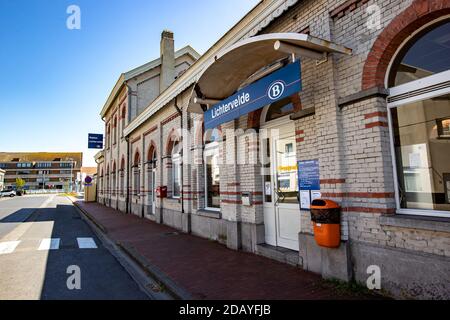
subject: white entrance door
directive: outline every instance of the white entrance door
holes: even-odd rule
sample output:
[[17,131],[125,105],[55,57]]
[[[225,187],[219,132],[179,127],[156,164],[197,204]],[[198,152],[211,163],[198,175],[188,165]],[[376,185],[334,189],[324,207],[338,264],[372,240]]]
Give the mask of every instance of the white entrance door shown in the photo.
[[269,133],[269,138],[262,141],[262,149],[266,157],[266,163],[263,167],[264,205],[264,215],[266,243],[272,245],[299,251],[298,233],[300,232],[300,213],[298,195],[298,175],[297,170],[296,147],[295,130],[292,123],[287,123],[281,126],[266,130],[276,130],[274,135]]

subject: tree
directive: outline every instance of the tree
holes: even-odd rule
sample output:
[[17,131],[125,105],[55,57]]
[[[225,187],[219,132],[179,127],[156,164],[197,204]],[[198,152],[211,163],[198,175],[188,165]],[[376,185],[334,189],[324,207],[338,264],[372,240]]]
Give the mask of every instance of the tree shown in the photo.
[[21,191],[22,190],[23,190],[24,185],[25,187],[26,182],[25,180],[20,178],[16,178],[16,189]]

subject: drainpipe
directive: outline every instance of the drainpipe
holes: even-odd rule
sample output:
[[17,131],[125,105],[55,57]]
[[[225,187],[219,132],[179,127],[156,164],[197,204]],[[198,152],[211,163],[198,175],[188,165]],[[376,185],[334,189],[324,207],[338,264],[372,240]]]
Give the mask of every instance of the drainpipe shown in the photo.
[[[129,208],[130,204],[130,184],[131,172],[131,168],[130,163],[131,165],[130,156],[130,145],[129,138],[127,135],[125,138],[127,145],[127,156],[126,154],[127,160],[127,166],[126,164],[127,170],[127,178],[126,199],[126,213],[129,214],[130,212]],[[130,120],[131,116],[131,106],[132,102],[131,97],[131,93],[132,91],[129,85],[127,84],[128,95],[127,100],[128,98],[127,110],[128,120]]]

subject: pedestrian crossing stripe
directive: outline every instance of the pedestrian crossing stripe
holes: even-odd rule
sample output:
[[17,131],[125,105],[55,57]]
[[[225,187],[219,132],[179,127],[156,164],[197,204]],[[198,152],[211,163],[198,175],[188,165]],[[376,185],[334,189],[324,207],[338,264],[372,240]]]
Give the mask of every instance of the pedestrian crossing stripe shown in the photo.
[[15,251],[15,250],[20,243],[22,241],[9,241],[11,242],[6,242],[0,243],[0,255],[7,254],[9,254]]
[[77,238],[78,245],[80,249],[95,249],[98,247],[93,239],[94,238]]
[[[41,251],[60,250],[61,240],[60,238],[45,238],[40,241],[39,247],[35,247],[30,251],[36,250]],[[0,255],[10,254],[14,253],[20,244],[30,242],[26,240],[20,240],[18,241],[14,241],[0,242]],[[94,239],[92,238],[77,238],[78,248],[81,249],[96,249],[98,248]]]
[[56,239],[44,239],[42,240],[38,249],[39,251],[58,250],[60,246],[60,239],[58,238],[54,238]]

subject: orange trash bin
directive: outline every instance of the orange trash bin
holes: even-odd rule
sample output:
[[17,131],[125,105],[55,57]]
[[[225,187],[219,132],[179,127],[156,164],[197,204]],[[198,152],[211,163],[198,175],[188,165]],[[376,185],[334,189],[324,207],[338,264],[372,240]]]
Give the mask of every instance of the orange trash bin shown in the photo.
[[311,219],[313,223],[315,240],[319,246],[330,248],[337,248],[340,246],[341,234],[341,207],[334,201],[323,199],[315,199],[311,205]]

